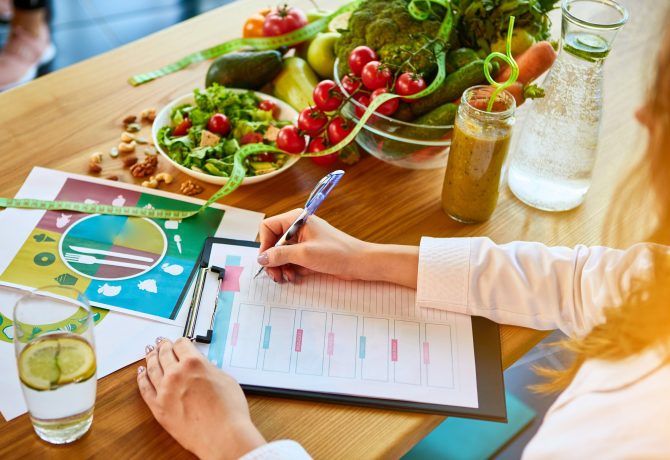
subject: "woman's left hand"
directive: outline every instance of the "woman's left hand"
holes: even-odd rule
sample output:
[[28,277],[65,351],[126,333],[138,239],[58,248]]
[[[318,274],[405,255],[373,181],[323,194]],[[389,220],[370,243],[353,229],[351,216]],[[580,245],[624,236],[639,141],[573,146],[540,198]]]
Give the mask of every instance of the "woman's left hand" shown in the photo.
[[156,419],[182,446],[202,459],[237,458],[266,443],[252,422],[244,394],[236,381],[210,363],[188,339],[180,338],[175,343],[159,337],[156,347],[146,346],[146,368],[138,368],[137,380],[141,395]]

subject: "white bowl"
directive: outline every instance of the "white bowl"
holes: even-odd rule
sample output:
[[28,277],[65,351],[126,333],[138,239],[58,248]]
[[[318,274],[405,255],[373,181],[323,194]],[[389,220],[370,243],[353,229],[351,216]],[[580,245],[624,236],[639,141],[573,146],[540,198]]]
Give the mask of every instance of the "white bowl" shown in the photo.
[[[170,114],[174,107],[185,104],[195,104],[193,93],[190,93],[173,100],[158,113],[153,123],[152,130],[153,143],[157,150],[170,164],[182,172],[202,181],[219,185],[224,185],[228,181],[228,177],[220,177],[201,172],[195,171],[180,164],[175,161],[165,152],[161,148],[158,141],[157,134],[162,127],[171,125]],[[259,98],[270,100],[276,104],[280,109],[279,119],[295,122],[297,118],[298,114],[292,107],[282,101],[264,93],[258,92],[254,92]],[[257,183],[271,178],[281,173],[289,168],[293,165],[300,159],[300,155],[289,155],[287,160],[283,167],[277,170],[263,175],[246,177],[243,181],[242,185]],[[249,91],[247,90],[228,88],[228,90],[239,93]]]

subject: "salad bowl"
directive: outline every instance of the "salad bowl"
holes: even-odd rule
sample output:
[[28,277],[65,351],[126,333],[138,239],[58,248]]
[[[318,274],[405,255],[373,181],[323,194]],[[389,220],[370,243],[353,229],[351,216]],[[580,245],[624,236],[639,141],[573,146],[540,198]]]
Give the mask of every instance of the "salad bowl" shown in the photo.
[[[177,107],[189,104],[195,104],[195,98],[193,93],[189,93],[173,100],[160,110],[155,119],[152,128],[152,138],[154,145],[163,158],[171,165],[180,171],[188,175],[204,182],[219,185],[223,185],[227,183],[229,177],[223,177],[192,169],[177,162],[162,148],[159,139],[159,133],[163,127],[172,126],[171,113]],[[255,91],[251,91],[262,100],[268,100],[274,103],[280,109],[276,120],[283,120],[293,122],[297,119],[298,114],[292,107],[282,101],[264,93]],[[267,180],[280,174],[292,166],[300,159],[300,155],[288,155],[286,162],[277,170],[260,175],[248,176],[242,181],[242,185],[253,184]],[[250,91],[242,89],[226,88],[226,90],[235,93],[245,93]]]

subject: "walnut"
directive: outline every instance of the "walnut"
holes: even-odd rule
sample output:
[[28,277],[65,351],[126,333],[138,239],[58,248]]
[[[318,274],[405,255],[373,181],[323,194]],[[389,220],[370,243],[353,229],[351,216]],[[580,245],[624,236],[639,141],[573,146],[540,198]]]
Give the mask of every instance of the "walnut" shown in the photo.
[[130,169],[131,174],[135,177],[143,177],[150,176],[154,174],[157,168],[158,160],[157,156],[146,156],[142,162],[134,164]]
[[186,180],[188,181],[182,183],[180,187],[180,193],[188,196],[192,196],[200,194],[204,191],[203,187],[197,184],[190,180]]
[[107,176],[106,179],[112,181],[118,181],[119,179],[120,178],[116,175],[109,175],[111,176]]
[[128,116],[124,117],[122,121],[124,125],[128,125],[136,122],[137,118],[135,115],[126,115]]

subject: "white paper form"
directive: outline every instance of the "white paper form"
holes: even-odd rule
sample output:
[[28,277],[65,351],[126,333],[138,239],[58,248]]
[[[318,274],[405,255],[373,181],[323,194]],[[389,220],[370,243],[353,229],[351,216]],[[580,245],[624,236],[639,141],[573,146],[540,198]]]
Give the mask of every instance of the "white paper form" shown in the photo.
[[[344,281],[327,275],[315,275],[303,278],[299,282],[277,284],[263,273],[255,280],[257,248],[214,244],[209,263],[226,268],[218,301],[213,344],[201,348],[211,361],[234,376],[241,384],[476,408],[478,403],[471,317],[437,310],[415,308],[415,290],[387,283]],[[209,326],[217,288],[216,274],[209,274],[198,317],[197,329],[201,334]]]

